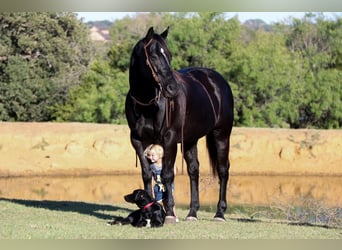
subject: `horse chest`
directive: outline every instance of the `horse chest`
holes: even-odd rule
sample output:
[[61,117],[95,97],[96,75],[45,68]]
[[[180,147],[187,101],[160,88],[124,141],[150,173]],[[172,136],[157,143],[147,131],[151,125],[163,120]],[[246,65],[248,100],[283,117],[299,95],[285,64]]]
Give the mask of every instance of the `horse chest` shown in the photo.
[[162,124],[158,121],[153,120],[153,119],[146,118],[143,116],[141,116],[136,122],[134,128],[134,133],[140,138],[144,140],[147,139],[147,140],[150,139],[157,140],[162,134]]

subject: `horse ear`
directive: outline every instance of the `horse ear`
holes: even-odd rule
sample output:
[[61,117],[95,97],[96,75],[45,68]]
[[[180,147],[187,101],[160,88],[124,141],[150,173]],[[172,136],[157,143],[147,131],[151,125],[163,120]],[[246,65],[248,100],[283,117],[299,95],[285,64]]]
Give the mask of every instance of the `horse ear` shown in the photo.
[[169,29],[169,25],[166,30],[160,34],[164,39],[166,39],[168,34]]
[[145,38],[148,42],[151,38],[152,40],[153,34],[154,36],[154,31],[153,27],[150,27],[145,37]]

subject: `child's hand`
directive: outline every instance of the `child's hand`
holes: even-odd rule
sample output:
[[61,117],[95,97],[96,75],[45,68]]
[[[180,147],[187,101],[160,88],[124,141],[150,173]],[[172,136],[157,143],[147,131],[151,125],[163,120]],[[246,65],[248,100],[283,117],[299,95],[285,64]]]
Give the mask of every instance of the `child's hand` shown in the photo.
[[164,192],[165,192],[165,188],[163,184],[158,184],[159,188],[159,191]]

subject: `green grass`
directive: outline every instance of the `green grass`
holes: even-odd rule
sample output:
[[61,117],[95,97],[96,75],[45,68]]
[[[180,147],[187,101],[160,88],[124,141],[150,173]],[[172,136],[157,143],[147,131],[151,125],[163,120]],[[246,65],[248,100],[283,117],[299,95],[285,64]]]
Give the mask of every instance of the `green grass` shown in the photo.
[[[187,209],[177,208],[177,213],[180,218],[180,223],[169,225],[165,225],[161,228],[135,228],[131,226],[119,226],[117,225],[109,226],[105,223],[109,221],[115,216],[126,216],[131,211],[136,209],[135,206],[128,204],[98,204],[82,202],[62,201],[36,201],[0,199],[0,216],[1,220],[0,233],[0,239],[342,239],[342,228],[329,228],[306,226],[291,225],[274,220],[260,218],[256,220],[250,218],[249,214],[233,214],[228,210],[226,217],[227,221],[223,223],[211,221],[214,213],[201,208],[198,214],[199,220],[195,222],[187,222],[183,220],[187,213]],[[234,209],[230,209],[234,213]]]

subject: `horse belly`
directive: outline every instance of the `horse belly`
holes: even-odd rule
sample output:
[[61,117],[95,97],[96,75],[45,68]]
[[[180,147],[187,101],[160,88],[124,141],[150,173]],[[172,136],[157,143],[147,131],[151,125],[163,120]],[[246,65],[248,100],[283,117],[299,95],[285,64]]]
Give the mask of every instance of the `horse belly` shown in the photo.
[[202,101],[203,102],[197,102],[197,104],[193,105],[189,105],[187,108],[185,124],[185,130],[186,134],[190,134],[193,136],[198,137],[202,137],[209,133],[215,126],[215,114],[214,114],[210,104]]

